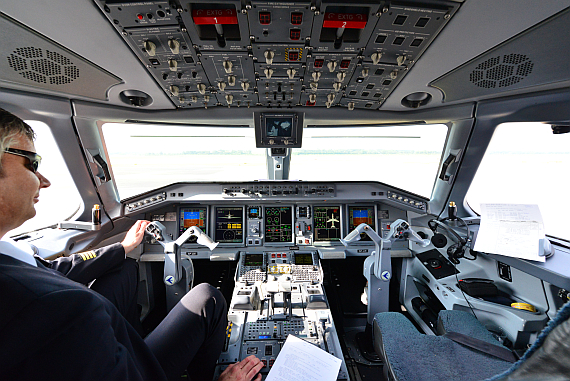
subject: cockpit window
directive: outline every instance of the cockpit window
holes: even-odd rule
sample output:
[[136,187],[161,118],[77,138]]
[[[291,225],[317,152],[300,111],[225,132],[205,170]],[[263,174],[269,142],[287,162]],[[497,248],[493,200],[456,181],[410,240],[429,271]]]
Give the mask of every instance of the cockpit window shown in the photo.
[[48,125],[42,122],[29,120],[25,121],[30,125],[37,135],[36,139],[34,143],[37,153],[43,157],[38,171],[51,182],[50,187],[40,190],[39,202],[35,204],[36,216],[25,222],[17,228],[9,232],[7,236],[13,236],[46,227],[67,219],[75,213],[81,207],[82,203],[80,195],[67,168],[66,164],[57,145]]
[[321,181],[379,181],[426,197],[430,197],[439,165],[448,130],[446,125],[418,125],[366,127],[338,127],[304,128],[302,149],[292,151],[290,179]]
[[245,127],[201,127],[105,123],[102,127],[107,151],[110,157],[111,166],[121,199],[136,195],[155,188],[178,182],[221,181],[247,181],[267,178],[265,149],[256,148],[255,143],[254,129]]
[[[171,183],[189,181],[250,181],[268,178],[265,149],[255,148],[254,128],[240,127],[201,127],[105,123],[102,128],[115,180],[122,199]],[[303,147],[292,149],[289,179],[311,181],[380,181],[428,197],[431,193],[447,134],[447,125],[407,125],[390,127],[305,127],[303,134]]]
[[570,133],[554,134],[551,125],[538,123],[506,123],[498,126],[467,194],[466,199],[469,205],[475,212],[480,213],[480,203],[538,204],[544,221],[546,234],[568,240],[570,236],[567,219],[570,214],[570,205],[567,201],[567,177],[570,172]]

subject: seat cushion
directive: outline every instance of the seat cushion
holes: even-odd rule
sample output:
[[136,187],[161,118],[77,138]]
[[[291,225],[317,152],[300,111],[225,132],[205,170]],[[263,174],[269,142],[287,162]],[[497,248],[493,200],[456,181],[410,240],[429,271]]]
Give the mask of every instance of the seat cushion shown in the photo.
[[374,331],[375,349],[385,362],[390,379],[401,381],[448,381],[452,380],[471,381],[478,381],[496,375],[508,369],[513,364],[488,355],[472,350],[444,337],[421,334],[403,314],[392,312],[380,313],[375,316],[373,327]]
[[472,314],[465,311],[449,310],[443,310],[439,312],[438,317],[437,331],[438,335],[443,335],[448,332],[455,332],[496,345],[502,345]]

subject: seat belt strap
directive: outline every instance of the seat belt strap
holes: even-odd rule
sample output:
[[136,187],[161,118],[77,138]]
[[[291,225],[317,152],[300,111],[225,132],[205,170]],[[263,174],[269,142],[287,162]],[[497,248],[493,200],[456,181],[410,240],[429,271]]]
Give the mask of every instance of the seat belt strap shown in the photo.
[[455,332],[446,332],[443,336],[460,344],[464,345],[468,347],[484,353],[501,359],[513,363],[517,361],[516,356],[508,348],[501,346],[492,344],[485,341],[481,340],[462,334]]

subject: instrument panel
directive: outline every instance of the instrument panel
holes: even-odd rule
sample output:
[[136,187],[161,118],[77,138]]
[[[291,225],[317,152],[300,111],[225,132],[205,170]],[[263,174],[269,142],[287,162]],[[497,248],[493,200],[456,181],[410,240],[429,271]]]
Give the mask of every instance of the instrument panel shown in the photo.
[[[287,182],[259,182],[235,184],[203,184],[176,184],[124,201],[125,214],[132,217],[160,221],[166,228],[168,234],[175,240],[190,226],[197,226],[220,245],[215,251],[233,251],[234,256],[244,247],[260,250],[278,248],[285,250],[300,248],[328,248],[339,253],[345,251],[347,255],[369,255],[370,251],[364,248],[357,250],[358,246],[371,246],[373,242],[365,235],[350,248],[345,248],[339,241],[361,223],[369,224],[378,234],[385,236],[389,232],[391,222],[400,218],[409,219],[408,213],[413,212],[415,216],[425,214],[428,208],[428,201],[419,197],[402,191],[390,189],[382,184],[369,182],[313,183],[291,181]],[[206,248],[197,244],[195,238],[190,238],[183,246],[183,252],[201,256]],[[145,248],[145,252],[154,253],[152,244]]]

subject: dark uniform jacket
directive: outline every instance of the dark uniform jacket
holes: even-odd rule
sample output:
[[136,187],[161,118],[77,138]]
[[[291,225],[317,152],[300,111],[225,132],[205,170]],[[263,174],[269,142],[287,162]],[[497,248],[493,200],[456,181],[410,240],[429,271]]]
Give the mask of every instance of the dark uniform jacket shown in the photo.
[[112,303],[99,294],[76,282],[87,283],[99,274],[120,266],[125,256],[122,245],[118,244],[91,252],[77,254],[50,262],[38,259],[39,265],[35,267],[6,255],[0,255],[0,380],[96,380],[101,381],[150,380],[154,381],[167,380],[158,362],[139,335],[125,320]]

